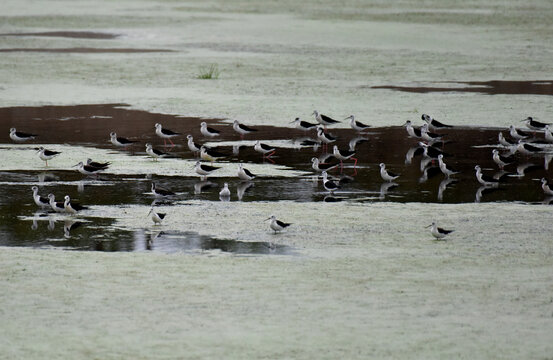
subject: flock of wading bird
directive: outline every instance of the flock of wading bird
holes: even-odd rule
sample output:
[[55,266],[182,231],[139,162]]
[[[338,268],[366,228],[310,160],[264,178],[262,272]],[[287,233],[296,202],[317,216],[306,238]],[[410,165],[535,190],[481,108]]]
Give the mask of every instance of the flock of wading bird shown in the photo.
[[[525,157],[534,156],[543,156],[546,170],[552,156],[550,151],[553,141],[550,124],[540,122],[529,117],[521,121],[534,133],[523,131],[511,124],[507,137],[499,131],[497,148],[492,150],[492,158],[500,170],[517,162],[517,152]],[[409,156],[422,152],[424,162],[438,162],[440,170],[447,179],[461,173],[443,161],[449,155],[443,151],[446,141],[440,131],[454,126],[439,121],[424,113],[421,117],[425,124],[416,128],[409,120],[404,124],[408,137],[418,139],[418,145]],[[344,161],[354,161],[353,167],[355,171],[357,162],[355,146],[359,140],[368,140],[360,136],[349,142],[349,149],[340,149],[334,144],[332,153],[322,163],[316,156],[311,159],[313,170],[321,174],[323,186],[331,195],[342,186],[339,181],[330,177],[328,171],[340,167],[342,170]],[[322,147],[323,151],[338,139],[327,131],[327,127],[341,122],[315,111],[313,113],[317,123],[304,122],[298,118],[291,122],[296,128],[305,132],[316,130],[316,137],[302,141],[301,146]],[[202,159],[195,162],[194,170],[204,180],[211,174],[222,167],[212,165],[214,161],[229,156],[212,148],[196,143],[191,135],[187,135],[187,145],[190,151]],[[72,201],[67,194],[64,198],[65,202],[56,202],[54,194],[50,194],[45,198],[39,195],[37,186],[32,186],[33,198],[38,207],[60,213],[75,214],[87,208]],[[110,162],[98,162],[88,159],[86,163],[80,162],[74,166],[81,173],[87,176],[96,176],[110,166]],[[483,173],[479,165],[475,164],[474,168],[477,181],[485,188],[498,187],[507,173],[503,171],[497,176],[489,176]],[[174,147],[173,139],[183,134],[164,128],[161,124],[155,123],[155,134],[165,141],[163,146],[167,147],[167,141]],[[278,149],[257,140],[253,148],[262,155],[263,160],[274,162],[271,158]],[[402,175],[389,171],[384,163],[380,163],[380,177],[390,186],[398,186],[393,181]],[[116,147],[126,149],[137,142],[126,138],[117,136],[116,132],[110,132],[110,141]],[[234,120],[232,127],[242,138],[259,130]],[[20,132],[11,127],[10,138],[16,142],[23,142],[36,138],[36,134]],[[343,120],[349,120],[350,127],[358,134],[362,134],[371,127],[357,120],[351,115]],[[205,138],[212,139],[221,135],[220,130],[209,127],[203,121],[199,131]],[[40,147],[35,149],[41,159],[47,163],[61,153]],[[158,198],[169,198],[175,196],[174,192],[157,186],[152,182],[151,191]],[[169,155],[147,143],[146,148],[147,155],[156,161]],[[438,227],[436,221],[428,226],[436,239],[441,239],[453,231]],[[237,173],[239,180],[248,182],[254,179],[255,175],[239,163]],[[270,228],[276,233],[291,225],[271,216],[265,220],[270,220]],[[166,215],[156,211],[153,204],[148,214],[156,225],[160,225]],[[226,181],[219,194],[221,201],[230,201],[231,192]],[[546,196],[553,196],[553,191],[550,187],[547,179],[541,178],[541,186]],[[543,139],[536,138],[536,133],[544,133]],[[204,164],[201,160],[210,161],[211,165]]]

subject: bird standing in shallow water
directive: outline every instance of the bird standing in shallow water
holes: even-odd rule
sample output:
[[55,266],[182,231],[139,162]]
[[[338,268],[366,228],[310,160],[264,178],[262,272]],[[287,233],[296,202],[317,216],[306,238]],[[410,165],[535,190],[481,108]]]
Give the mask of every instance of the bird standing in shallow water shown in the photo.
[[240,123],[237,119],[233,123],[233,129],[239,134],[242,140],[244,137],[244,135],[254,132],[259,131],[256,129],[252,128]]
[[107,168],[99,168],[89,165],[84,165],[83,161],[78,163],[72,167],[77,167],[77,169],[81,174],[89,176],[93,175],[97,176],[99,172],[104,170]]
[[201,178],[205,180],[207,177],[207,175],[209,175],[214,171],[220,169],[220,167],[216,167],[203,164],[199,161],[197,161],[195,165],[195,172],[201,176]]
[[270,224],[270,228],[276,233],[291,225],[291,223],[285,223],[279,220],[277,220],[275,215],[272,215],[264,221],[271,220]]
[[62,153],[60,152],[48,150],[41,146],[42,147],[39,147],[37,151],[40,158],[42,160],[46,162],[46,166],[48,166],[48,160],[50,160],[54,158],[56,156]]
[[423,124],[421,128],[421,137],[425,140],[429,142],[434,142],[442,140],[442,139],[444,135],[442,135],[430,132],[428,124]]
[[340,188],[340,186],[336,183],[333,181],[328,179],[328,175],[326,171],[323,171],[322,173],[323,181],[323,185],[326,190],[331,194],[335,193],[333,192]]
[[240,163],[239,166],[238,173],[238,177],[243,181],[248,181],[253,180],[256,176],[248,170],[249,169],[244,168],[242,163]]
[[92,159],[88,158],[86,164],[86,165],[95,167],[103,170],[108,168],[111,163],[112,162],[104,162],[102,163],[93,161]]
[[228,183],[226,182],[225,182],[223,187],[219,193],[220,198],[225,199],[230,198],[231,194],[231,193],[228,187]]
[[522,139],[518,141],[517,147],[517,151],[522,153],[526,155],[527,156],[535,154],[543,151],[542,149],[531,144],[527,143],[525,143]]
[[326,131],[326,126],[328,125],[332,125],[341,122],[319,113],[318,112],[317,110],[313,110],[315,111],[311,114],[314,115],[317,122],[324,126],[324,131]]
[[168,155],[168,154],[157,149],[153,148],[151,144],[147,143],[146,146],[146,153],[155,161],[157,161],[160,157],[164,157]]
[[434,129],[449,128],[453,127],[454,126],[444,124],[434,119],[428,115],[426,114],[422,114],[421,119],[427,123],[429,127]]
[[546,125],[544,128],[545,141],[546,140],[548,142],[553,143],[553,134],[552,134],[550,125]]
[[355,120],[354,115],[350,115],[350,116],[345,118],[344,120],[350,120],[350,125],[352,129],[358,132],[361,132],[366,130],[370,128],[370,126],[363,123]]
[[437,239],[441,239],[443,238],[454,231],[455,230],[448,230],[441,228],[437,226],[436,222],[432,222],[432,224],[427,226],[426,227],[426,228],[431,227],[431,234]]
[[22,132],[20,132],[16,131],[16,128],[10,128],[10,132],[9,136],[13,141],[18,142],[22,142],[27,141],[33,139],[39,135]]
[[198,144],[194,142],[193,137],[192,135],[187,135],[187,144],[189,149],[195,154],[197,154],[201,149],[201,145]]
[[408,134],[409,137],[416,138],[421,138],[422,136],[421,130],[422,129],[413,127],[412,122],[409,120],[408,119],[404,125]]
[[129,146],[137,142],[133,141],[126,138],[120,137],[117,136],[116,132],[111,132],[110,135],[110,140],[112,144],[118,147],[122,147],[126,149]]
[[214,129],[210,127],[208,127],[206,122],[202,122],[201,125],[200,131],[203,136],[208,137],[215,137],[220,135],[220,131]]
[[263,154],[263,158],[270,159],[270,158],[276,151],[276,149],[267,145],[263,143],[262,144],[259,140],[255,142],[254,149],[254,150]]
[[160,123],[156,123],[155,126],[155,134],[164,139],[164,144],[165,148],[167,146],[166,142],[168,139],[173,147],[176,145],[172,142],[171,138],[175,137],[180,135],[180,133],[172,131],[172,130],[162,128],[162,126]]
[[152,207],[149,212],[148,215],[151,215],[151,218],[154,223],[154,225],[161,225],[162,220],[166,217],[166,214],[164,213],[159,213],[155,211],[153,207]]
[[177,195],[173,192],[164,188],[157,186],[156,185],[154,182],[152,182],[151,187],[151,192],[157,197],[169,197]]
[[541,182],[542,189],[546,195],[553,196],[553,191],[549,186],[547,179],[543,178],[542,177]]
[[489,176],[483,174],[479,165],[475,166],[476,173],[476,177],[479,183],[485,186],[498,186],[499,184],[499,180]]
[[340,165],[337,163],[332,164],[326,163],[321,163],[319,159],[315,157],[314,157],[311,159],[312,163],[312,168],[316,171],[320,172],[323,171],[328,171]]
[[314,129],[319,125],[303,121],[302,122],[298,116],[294,121],[290,122],[290,123],[294,124],[295,128],[304,131],[308,131]]
[[512,164],[514,161],[514,157],[510,156],[507,157],[505,156],[500,155],[498,150],[493,148],[492,153],[492,157],[494,161],[499,167],[501,170],[506,166]]
[[444,175],[449,178],[452,175],[458,174],[459,172],[447,165],[443,160],[443,154],[439,154],[438,156],[439,166],[440,169]]
[[398,178],[400,175],[387,171],[386,167],[384,163],[381,163],[379,164],[380,168],[380,174],[383,180],[387,182],[391,182]]
[[356,155],[355,154],[355,151],[343,150],[339,150],[337,145],[333,145],[333,154],[340,162],[341,167],[343,170],[343,161],[350,159],[354,160],[354,170],[358,160],[352,156]]
[[543,123],[535,120],[531,117],[527,117],[526,119],[520,120],[524,122],[529,129],[536,131],[543,131],[547,125],[551,125],[552,124]]
[[323,144],[323,148],[324,148],[329,144],[336,141],[338,139],[337,138],[329,133],[326,133],[323,128],[319,126],[317,129],[317,137]]
[[48,199],[43,197],[38,194],[38,188],[37,186],[33,186],[32,188],[33,194],[33,198],[35,202],[35,204],[41,208],[50,208],[50,204]]
[[503,133],[500,132],[498,135],[498,140],[500,144],[506,147],[510,147],[518,145],[517,144],[516,142],[505,138],[503,134]]
[[65,212],[65,210],[64,203],[55,201],[55,196],[54,194],[50,194],[48,195],[49,201],[49,203],[52,209],[56,212],[61,213]]
[[200,151],[200,157],[201,159],[211,161],[211,163],[216,160],[220,158],[223,158],[227,156],[227,154],[221,153],[213,149],[208,148],[205,146],[201,146]]
[[72,214],[76,214],[78,212],[83,210],[88,209],[88,208],[79,204],[74,202],[72,203],[70,198],[67,194],[64,199],[64,207],[65,211]]
[[525,132],[521,130],[516,129],[514,125],[511,125],[509,128],[509,133],[511,137],[517,140],[525,139],[526,138],[530,136],[530,134]]

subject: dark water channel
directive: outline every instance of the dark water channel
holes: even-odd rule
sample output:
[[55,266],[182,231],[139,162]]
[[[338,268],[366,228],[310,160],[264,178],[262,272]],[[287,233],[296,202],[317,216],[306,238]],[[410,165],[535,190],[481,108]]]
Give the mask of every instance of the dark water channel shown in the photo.
[[[479,164],[489,176],[500,172],[491,155],[501,129],[456,127],[437,132],[445,134],[446,143],[440,148],[450,155],[445,161],[462,173],[447,179],[438,171],[437,162],[427,161],[419,153],[418,140],[409,138],[403,126],[371,129],[356,146],[357,167],[346,161],[344,171],[334,170],[329,173],[341,181],[341,189],[332,195],[327,192],[311,167],[311,157],[326,158],[323,147],[292,146],[294,140],[316,135],[287,127],[290,119],[282,119],[282,127],[257,126],[258,132],[245,136],[246,140],[261,140],[269,145],[276,140],[289,142],[287,146],[278,148],[273,161],[304,173],[300,176],[286,177],[260,176],[249,183],[236,178],[210,178],[203,182],[198,177],[178,176],[102,174],[98,179],[87,178],[72,169],[53,171],[6,171],[0,168],[0,245],[11,246],[58,247],[70,249],[112,251],[139,251],[154,250],[168,252],[180,251],[191,252],[211,250],[248,254],[287,254],[293,250],[285,246],[265,243],[240,242],[230,239],[218,239],[192,232],[179,233],[164,228],[161,234],[150,226],[132,231],[116,228],[113,219],[81,216],[63,218],[39,211],[33,201],[31,186],[37,184],[43,197],[55,189],[55,194],[67,194],[85,204],[124,207],[130,205],[151,205],[153,198],[149,192],[152,181],[179,194],[173,201],[167,199],[166,204],[182,207],[185,200],[220,201],[218,192],[227,181],[232,192],[231,201],[277,201],[284,200],[306,202],[338,201],[365,202],[379,201],[464,203],[471,202],[503,202],[548,203],[538,181],[543,177],[553,180],[547,154],[531,156],[516,155],[516,162],[506,167],[504,182],[497,188],[482,187],[475,178],[474,165]],[[34,143],[79,145],[113,149],[108,137],[111,131],[140,142],[125,151],[135,156],[145,156],[144,145],[148,141],[163,150],[163,141],[154,134],[154,124],[160,122],[164,127],[183,133],[170,153],[172,157],[187,159],[195,158],[186,145],[186,134],[192,134],[197,143],[206,141],[200,133],[200,122],[205,121],[211,126],[221,130],[221,137],[214,141],[233,141],[240,145],[240,137],[229,124],[219,121],[151,113],[130,109],[124,104],[0,108],[0,148],[12,143],[8,136],[9,127],[39,134]],[[215,165],[238,167],[235,163],[263,163],[263,159],[251,146],[243,147],[235,154],[232,146],[221,146],[216,149],[230,155]],[[348,149],[351,140],[360,136],[351,129],[329,129],[338,139],[336,143],[340,149]],[[393,185],[381,180],[378,165],[383,161],[388,169],[401,175]],[[537,133],[536,138],[543,141],[543,134]],[[423,120],[412,119],[419,126]]]

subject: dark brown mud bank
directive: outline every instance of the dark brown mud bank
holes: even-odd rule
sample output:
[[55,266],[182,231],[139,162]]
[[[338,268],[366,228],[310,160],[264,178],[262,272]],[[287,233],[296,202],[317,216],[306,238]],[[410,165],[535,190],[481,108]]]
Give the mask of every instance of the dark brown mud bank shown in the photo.
[[[161,149],[164,141],[154,134],[154,123],[160,123],[165,127],[183,134],[175,139],[176,147],[166,149],[174,157],[188,159],[195,158],[186,145],[186,135],[191,134],[197,143],[224,141],[235,141],[235,146],[222,146],[217,149],[228,155],[222,162],[263,163],[262,156],[253,150],[250,140],[260,140],[270,145],[272,140],[285,140],[290,145],[278,149],[273,159],[275,163],[315,174],[311,167],[311,160],[314,156],[325,160],[335,143],[340,149],[347,149],[354,139],[360,140],[355,147],[357,163],[355,169],[352,161],[346,162],[343,171],[335,170],[330,174],[344,178],[341,199],[358,200],[412,201],[435,202],[509,201],[542,202],[544,198],[539,181],[542,177],[551,178],[550,155],[546,152],[531,156],[517,154],[515,163],[506,167],[501,186],[497,189],[482,189],[475,177],[474,165],[480,165],[488,175],[498,174],[499,169],[492,159],[492,150],[498,143],[497,137],[501,129],[466,127],[453,127],[439,132],[444,135],[445,144],[439,148],[446,153],[446,163],[461,172],[448,180],[441,174],[436,161],[424,161],[417,139],[410,139],[402,126],[374,128],[366,134],[360,135],[351,129],[329,129],[339,139],[327,149],[299,145],[305,137],[315,138],[314,132],[307,133],[288,127],[290,119],[282,119],[281,126],[256,126],[257,132],[245,136],[248,144],[240,142],[240,138],[229,123],[221,120],[184,117],[129,109],[124,103],[95,105],[24,107],[0,108],[1,143],[9,143],[8,129],[15,126],[18,130],[40,134],[34,142],[75,144],[105,148],[114,148],[109,141],[109,133],[114,130],[119,135],[139,142],[126,150],[138,156],[144,156],[144,144],[148,142]],[[255,193],[260,196],[252,196],[250,200],[271,200],[288,199],[302,201],[318,201],[324,198],[324,189],[290,179],[267,178],[256,183]],[[379,163],[385,163],[388,169],[401,175],[396,181],[398,186],[389,186],[380,178]],[[221,136],[215,139],[205,139],[200,133],[200,124],[203,120],[221,132]],[[541,141],[544,134],[537,133],[536,140]],[[414,124],[421,124],[421,120],[414,120]],[[217,200],[216,194],[211,194],[213,200]],[[281,190],[271,191],[275,186]],[[502,132],[508,138],[507,131]],[[337,160],[329,158],[330,162]]]
[[418,93],[445,92],[454,92],[477,93],[492,95],[504,94],[515,95],[553,95],[553,80],[514,81],[507,81],[494,80],[490,81],[474,81],[464,82],[460,81],[450,82],[441,82],[438,84],[457,84],[468,85],[465,87],[451,87],[429,86],[424,87],[418,86],[417,87],[384,85],[385,86],[371,86],[372,89],[389,89],[398,91]]

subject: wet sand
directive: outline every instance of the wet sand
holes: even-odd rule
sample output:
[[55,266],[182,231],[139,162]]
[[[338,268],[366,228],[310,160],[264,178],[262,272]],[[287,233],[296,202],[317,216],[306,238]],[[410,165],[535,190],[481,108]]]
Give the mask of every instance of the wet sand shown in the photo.
[[[311,149],[288,150],[291,144],[274,140],[282,149],[275,160],[292,164],[294,170],[262,162],[247,148],[239,154],[256,173],[269,174],[237,201],[237,182],[231,181],[232,202],[216,201],[218,189],[236,171],[228,161],[207,192],[195,195],[189,157],[181,142],[174,152],[178,155],[155,164],[137,149],[127,152],[111,150],[102,129],[87,127],[98,141],[96,146],[76,131],[94,118],[82,120],[67,120],[61,137],[54,134],[28,145],[2,145],[2,191],[12,191],[15,197],[0,196],[14,211],[0,214],[1,239],[41,240],[40,249],[0,248],[0,321],[4,335],[0,339],[0,348],[5,358],[240,358],[426,358],[548,358],[553,351],[551,339],[552,248],[549,221],[552,207],[533,203],[542,194],[527,191],[536,188],[538,174],[517,179],[511,200],[502,191],[483,195],[481,204],[472,202],[477,190],[473,179],[464,179],[446,190],[441,204],[437,199],[438,177],[431,177],[416,191],[401,191],[418,180],[419,157],[409,165],[401,152],[379,153],[392,159],[394,169],[408,178],[378,202],[378,177],[369,154],[362,172],[347,187],[369,189],[365,201],[354,191],[343,202],[325,203],[322,188],[296,169],[308,169]],[[67,118],[76,104],[129,104],[135,110],[210,119],[238,119],[251,126],[267,126],[264,138],[271,139],[271,125],[280,128],[297,116],[311,122],[314,108],[339,119],[354,114],[390,139],[402,139],[400,124],[426,113],[464,129],[484,128],[484,134],[469,134],[485,142],[498,130],[530,116],[549,123],[553,106],[549,95],[512,93],[489,96],[481,92],[411,92],[369,88],[373,86],[472,88],[456,81],[476,82],[485,90],[504,91],[505,82],[550,78],[553,7],[549,0],[537,0],[527,7],[511,1],[497,4],[481,1],[463,3],[436,1],[392,3],[312,1],[300,2],[204,2],[110,1],[48,2],[48,13],[37,1],[7,0],[2,9],[0,33],[66,32],[102,32],[122,35],[108,40],[60,36],[1,36],[1,49],[167,49],[173,52],[128,53],[3,52],[0,58],[0,108],[68,105]],[[54,217],[54,230],[49,230],[50,221],[39,218],[35,231],[29,185],[34,182],[45,192],[68,193],[93,206],[81,225],[64,234],[65,219]],[[163,176],[152,178],[183,192],[177,202],[157,204],[168,216],[163,226],[154,227],[145,217],[152,200],[145,192],[156,164]],[[79,193],[79,174],[69,167],[89,156],[113,160],[115,169],[98,182],[85,181]],[[52,173],[44,171],[31,148],[41,143],[62,151],[64,156],[52,162]],[[244,243],[277,245],[293,252],[280,255],[224,251]],[[447,241],[435,242],[425,227],[432,219],[455,231]],[[146,121],[140,134],[129,120],[120,133],[143,141],[156,139]],[[287,231],[275,236],[263,220],[271,214],[294,223]],[[199,80],[198,75],[207,64],[217,64],[222,74],[217,80]],[[77,246],[88,247],[96,235],[98,250],[136,251],[111,253],[76,251]],[[5,140],[9,125],[23,129],[34,121],[23,119],[6,125],[0,134]],[[486,161],[490,149],[468,149],[471,155]],[[171,128],[185,132],[190,127],[168,117]],[[271,196],[271,186],[289,197],[285,202]],[[376,150],[370,142],[358,145],[365,154]],[[119,244],[107,239],[106,232],[125,239]],[[183,249],[167,254],[172,240]],[[225,149],[236,143],[233,135],[226,138]],[[541,92],[536,83],[528,91]],[[212,126],[227,127],[217,120]]]

